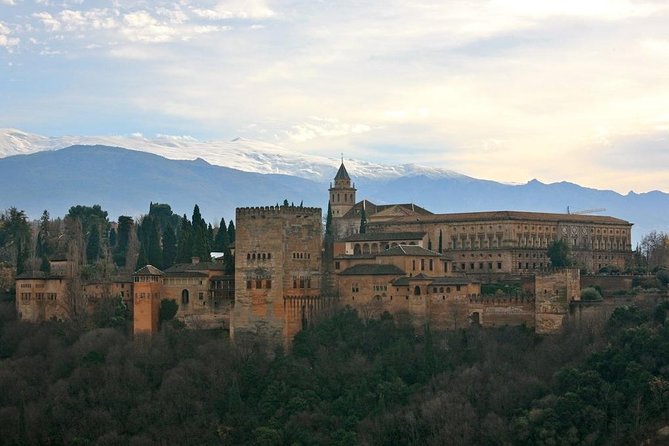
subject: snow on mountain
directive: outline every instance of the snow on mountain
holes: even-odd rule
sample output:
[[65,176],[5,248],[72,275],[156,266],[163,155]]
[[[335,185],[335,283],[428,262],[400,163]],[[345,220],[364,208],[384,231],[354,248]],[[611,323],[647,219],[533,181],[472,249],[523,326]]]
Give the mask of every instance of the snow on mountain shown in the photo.
[[[249,172],[283,174],[305,178],[321,182],[329,181],[340,164],[340,160],[320,156],[298,153],[276,145],[259,141],[240,138],[229,141],[202,141],[189,137],[160,135],[154,138],[147,138],[141,135],[117,136],[74,136],[48,137],[28,133],[14,129],[0,129],[0,158],[49,150],[55,150],[75,145],[99,145],[114,146],[156,154],[169,159],[182,160],[192,160],[200,158],[213,165],[223,166]],[[346,168],[354,177],[381,180],[406,176],[426,176],[432,178],[461,178],[466,176],[450,170],[410,164],[393,166],[346,159]]]

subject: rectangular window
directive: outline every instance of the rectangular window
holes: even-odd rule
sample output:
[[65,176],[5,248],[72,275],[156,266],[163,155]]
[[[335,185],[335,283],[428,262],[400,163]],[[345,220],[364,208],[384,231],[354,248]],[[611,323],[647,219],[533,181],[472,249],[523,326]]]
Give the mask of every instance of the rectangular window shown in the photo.
[[412,270],[414,270],[415,272],[416,268],[416,261],[414,260],[412,260]]
[[421,259],[421,271],[424,271],[425,269],[425,259]]
[[337,261],[335,263],[335,269],[338,269],[336,270],[340,269],[340,263],[341,262]]
[[204,292],[199,292],[199,296],[198,294],[199,300],[203,300],[204,298]]
[[266,288],[271,289],[272,285],[272,283],[271,279],[268,279],[266,282]]
[[433,259],[430,259],[429,262],[429,270],[432,271],[433,271]]
[[262,287],[262,280],[258,279],[256,281],[256,287],[257,289],[261,289]]
[[502,269],[502,264],[503,263],[499,262],[497,264],[497,269]]
[[456,291],[460,291],[461,289],[461,285],[456,285]]
[[247,289],[251,289],[252,287],[252,282],[251,280],[247,280],[246,283],[246,287]]

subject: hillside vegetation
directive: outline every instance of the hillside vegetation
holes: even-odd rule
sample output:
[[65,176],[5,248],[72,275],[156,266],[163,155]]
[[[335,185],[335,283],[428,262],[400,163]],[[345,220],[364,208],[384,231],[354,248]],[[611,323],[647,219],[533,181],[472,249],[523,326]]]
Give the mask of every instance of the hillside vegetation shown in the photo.
[[484,330],[477,327],[443,333],[426,330],[418,334],[404,321],[386,316],[366,323],[348,309],[297,335],[291,353],[270,348],[259,340],[232,346],[224,332],[192,331],[168,324],[154,338],[131,338],[123,328],[98,328],[87,332],[70,323],[50,322],[38,326],[16,321],[12,302],[2,303],[0,325],[0,443],[8,445],[148,445],[152,444],[365,445],[496,445],[637,444],[667,422],[669,402],[669,326],[666,321],[667,304],[654,308],[623,307],[616,310],[608,321],[592,319],[557,336],[541,337],[520,326]]

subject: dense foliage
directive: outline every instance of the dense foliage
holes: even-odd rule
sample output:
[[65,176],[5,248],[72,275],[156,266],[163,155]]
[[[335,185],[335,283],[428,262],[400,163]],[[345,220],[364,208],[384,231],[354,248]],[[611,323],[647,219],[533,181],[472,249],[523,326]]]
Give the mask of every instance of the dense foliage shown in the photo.
[[607,323],[592,319],[555,337],[539,337],[525,327],[482,329],[476,327],[445,333],[433,333],[427,328],[418,334],[407,322],[386,316],[364,323],[351,311],[344,311],[298,335],[289,355],[253,340],[234,347],[221,332],[185,330],[170,322],[155,337],[132,339],[120,329],[100,328],[85,332],[72,324],[50,322],[38,326],[15,321],[11,303],[0,305],[0,443],[9,445],[42,444],[114,445],[183,444],[341,444],[397,445],[442,444],[638,444],[647,430],[667,421],[669,402],[669,328],[666,324],[667,304],[648,311],[633,307],[618,308]]

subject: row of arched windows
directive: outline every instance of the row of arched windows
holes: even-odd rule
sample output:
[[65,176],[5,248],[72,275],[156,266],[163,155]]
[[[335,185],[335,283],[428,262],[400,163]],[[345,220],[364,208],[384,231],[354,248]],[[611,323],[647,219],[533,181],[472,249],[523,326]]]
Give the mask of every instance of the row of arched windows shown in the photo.
[[247,260],[271,260],[272,256],[271,253],[257,253],[253,252],[255,253],[247,253]]

